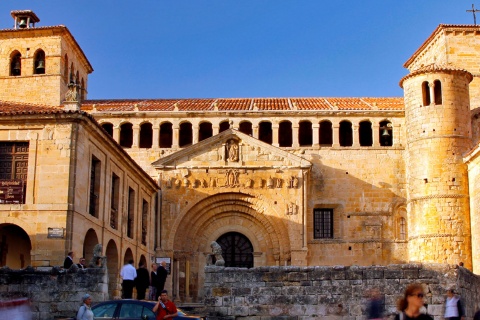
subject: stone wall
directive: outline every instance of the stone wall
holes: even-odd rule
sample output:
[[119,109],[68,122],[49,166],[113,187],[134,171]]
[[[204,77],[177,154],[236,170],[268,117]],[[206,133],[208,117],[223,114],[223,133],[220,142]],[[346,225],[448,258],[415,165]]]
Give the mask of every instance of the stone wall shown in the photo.
[[480,278],[466,269],[444,264],[405,264],[397,265],[366,267],[353,266],[349,267],[340,266],[330,267],[263,267],[248,269],[212,267],[205,267],[205,304],[210,318],[215,319],[224,318],[247,319],[302,319],[319,318],[327,320],[336,319],[363,320],[368,299],[367,292],[373,288],[379,288],[384,298],[386,313],[392,315],[396,310],[396,302],[402,295],[406,286],[411,283],[418,282],[424,284],[429,313],[436,319],[443,319],[445,293],[448,288],[456,288],[462,295],[466,303],[467,319],[471,319],[480,302]]
[[90,294],[94,303],[108,299],[107,269],[101,268],[89,268],[82,270],[75,270],[72,268],[67,271],[56,268],[41,268],[35,269],[30,267],[23,270],[12,270],[6,267],[0,268],[0,301],[21,298],[27,298],[31,301],[33,316],[33,320],[47,320],[68,317],[73,317],[81,304],[81,298],[86,293]]

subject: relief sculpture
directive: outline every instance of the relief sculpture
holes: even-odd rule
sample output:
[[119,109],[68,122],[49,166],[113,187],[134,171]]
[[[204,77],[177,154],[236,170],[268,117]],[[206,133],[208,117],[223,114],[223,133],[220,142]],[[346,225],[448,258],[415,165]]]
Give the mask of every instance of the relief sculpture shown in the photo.
[[239,150],[238,144],[235,140],[231,140],[227,143],[227,147],[228,161],[233,162],[237,162],[239,159],[239,154],[238,150]]

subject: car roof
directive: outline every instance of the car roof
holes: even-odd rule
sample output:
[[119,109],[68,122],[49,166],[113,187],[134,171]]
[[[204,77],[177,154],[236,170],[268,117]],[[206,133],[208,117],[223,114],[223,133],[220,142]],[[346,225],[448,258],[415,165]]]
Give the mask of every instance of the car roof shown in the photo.
[[116,304],[130,303],[134,304],[141,305],[152,308],[155,304],[155,302],[151,301],[142,300],[128,299],[124,299],[120,300],[111,300],[100,302],[94,305],[93,308],[104,305],[109,304],[115,303]]

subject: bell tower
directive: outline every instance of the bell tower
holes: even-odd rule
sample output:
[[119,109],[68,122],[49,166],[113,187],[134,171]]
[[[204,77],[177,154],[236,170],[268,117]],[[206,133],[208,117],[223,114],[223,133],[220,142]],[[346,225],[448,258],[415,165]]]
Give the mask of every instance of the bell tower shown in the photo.
[[463,155],[471,148],[472,142],[470,110],[469,84],[474,77],[467,71],[449,66],[432,64],[413,71],[401,80],[400,85],[404,89],[406,138],[407,196],[408,228],[409,239],[408,246],[410,261],[457,264],[461,261],[471,270],[472,263],[468,173],[467,167],[463,160]]
[[93,68],[73,36],[65,26],[37,27],[36,25],[40,20],[34,12],[29,10],[11,11],[15,26],[11,29],[0,30],[0,101],[8,101],[53,106],[62,106],[69,87],[75,86],[81,100],[86,99],[88,91],[88,75],[93,72]]

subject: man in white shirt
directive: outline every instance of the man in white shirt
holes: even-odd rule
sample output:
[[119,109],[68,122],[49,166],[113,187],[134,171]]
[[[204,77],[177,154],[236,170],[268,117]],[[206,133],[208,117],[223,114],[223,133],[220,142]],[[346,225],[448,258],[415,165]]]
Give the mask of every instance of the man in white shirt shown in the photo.
[[133,267],[134,261],[135,260],[130,260],[129,259],[128,264],[124,265],[121,271],[120,276],[121,276],[123,280],[122,285],[122,292],[123,290],[122,298],[125,299],[132,299],[132,294],[134,285],[134,281],[137,276],[136,270],[134,266]]

